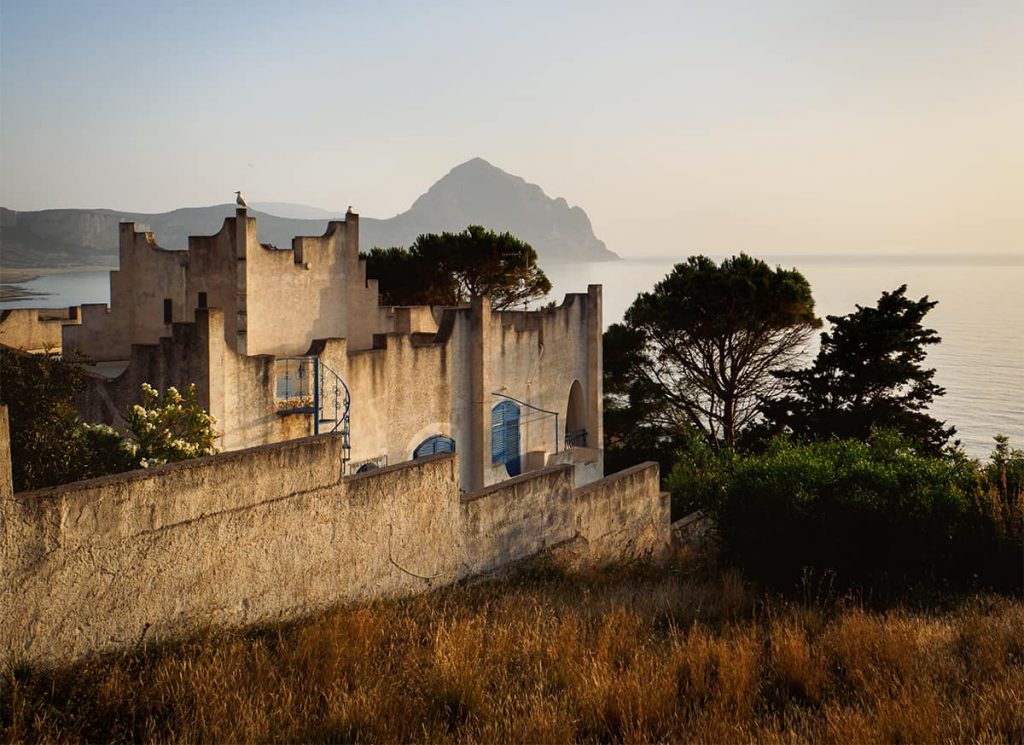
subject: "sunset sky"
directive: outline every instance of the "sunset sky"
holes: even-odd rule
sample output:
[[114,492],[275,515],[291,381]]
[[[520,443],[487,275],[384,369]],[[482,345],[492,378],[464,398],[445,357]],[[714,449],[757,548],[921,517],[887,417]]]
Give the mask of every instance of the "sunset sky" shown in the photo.
[[230,201],[238,188],[252,201],[289,201],[387,218],[399,212],[455,165],[477,155],[587,210],[597,235],[622,256],[748,251],[783,253],[1024,252],[1024,2],[849,1],[603,3],[69,2],[3,0],[0,10],[0,204],[9,208],[102,207],[153,212]]

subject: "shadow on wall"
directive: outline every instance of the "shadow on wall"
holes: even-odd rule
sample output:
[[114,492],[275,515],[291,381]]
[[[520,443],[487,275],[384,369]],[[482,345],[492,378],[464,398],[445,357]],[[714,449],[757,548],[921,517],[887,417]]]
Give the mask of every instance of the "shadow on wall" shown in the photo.
[[555,465],[470,494],[460,494],[458,455],[440,454],[351,476],[343,475],[341,434],[307,438],[48,489],[11,495],[6,430],[0,430],[0,524],[3,530],[2,583],[0,587],[0,656],[34,662],[61,662],[135,643],[145,632],[148,639],[164,638],[210,624],[230,626],[294,618],[343,602],[419,592],[495,569],[555,548],[567,549],[575,561],[592,563],[666,552],[669,544],[669,495],[660,493],[657,465],[649,462],[575,490],[573,466]]

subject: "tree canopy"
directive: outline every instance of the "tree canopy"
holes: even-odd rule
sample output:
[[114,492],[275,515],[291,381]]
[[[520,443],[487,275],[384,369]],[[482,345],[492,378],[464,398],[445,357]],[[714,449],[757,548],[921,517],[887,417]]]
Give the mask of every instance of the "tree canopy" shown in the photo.
[[945,390],[933,381],[935,370],[923,367],[928,347],[942,341],[935,330],[923,327],[924,316],[938,304],[926,296],[916,301],[906,297],[906,284],[891,292],[883,292],[875,307],[856,306],[855,312],[842,316],[827,316],[832,330],[822,333],[820,351],[811,365],[800,370],[780,372],[777,377],[785,386],[786,395],[766,404],[766,414],[776,427],[786,429],[803,439],[822,439],[833,437],[867,439],[874,427],[896,429],[920,450],[932,453],[941,451],[955,431],[924,412],[936,396],[944,395]]
[[685,439],[685,429],[694,427],[711,444],[734,446],[740,432],[758,418],[762,401],[779,393],[783,383],[771,373],[792,368],[820,320],[815,317],[810,285],[798,271],[771,267],[742,253],[719,264],[704,256],[695,256],[678,265],[650,292],[640,294],[625,315],[624,324],[613,324],[605,334],[606,430],[609,434],[609,447],[628,446],[631,438]]
[[538,265],[536,251],[527,243],[507,232],[497,233],[478,225],[470,225],[460,233],[421,234],[410,247],[375,248],[361,256],[367,260],[367,277],[378,280],[382,302],[396,305],[459,305],[473,297],[489,295],[493,309],[500,310],[541,298],[551,290],[551,284]]

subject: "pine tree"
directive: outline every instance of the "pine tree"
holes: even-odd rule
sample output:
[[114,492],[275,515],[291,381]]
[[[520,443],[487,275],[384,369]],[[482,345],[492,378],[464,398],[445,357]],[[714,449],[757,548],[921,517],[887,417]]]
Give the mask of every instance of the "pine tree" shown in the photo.
[[831,437],[866,439],[873,428],[894,428],[921,452],[938,453],[944,449],[955,430],[927,414],[926,410],[935,397],[945,395],[945,390],[933,381],[935,370],[923,366],[928,347],[942,341],[936,331],[922,326],[923,317],[938,304],[926,296],[916,301],[906,298],[906,284],[891,292],[884,292],[875,307],[856,306],[856,311],[845,316],[827,316],[832,330],[821,335],[821,347],[812,365],[803,369],[776,374],[785,385],[786,395],[765,405],[766,417],[777,428],[786,429],[802,439],[824,439]]

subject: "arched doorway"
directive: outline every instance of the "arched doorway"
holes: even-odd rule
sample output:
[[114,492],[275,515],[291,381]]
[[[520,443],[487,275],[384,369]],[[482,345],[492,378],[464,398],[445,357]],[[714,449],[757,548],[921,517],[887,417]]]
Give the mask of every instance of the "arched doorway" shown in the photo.
[[504,400],[492,408],[492,429],[491,436],[492,464],[504,464],[509,476],[518,476],[521,472],[520,445],[520,407],[512,401]]
[[415,448],[412,458],[416,459],[440,453],[451,453],[455,452],[455,442],[452,438],[439,434],[428,438]]
[[578,380],[574,380],[570,388],[565,427],[565,444],[567,448],[587,446],[587,415],[585,402],[581,384]]

